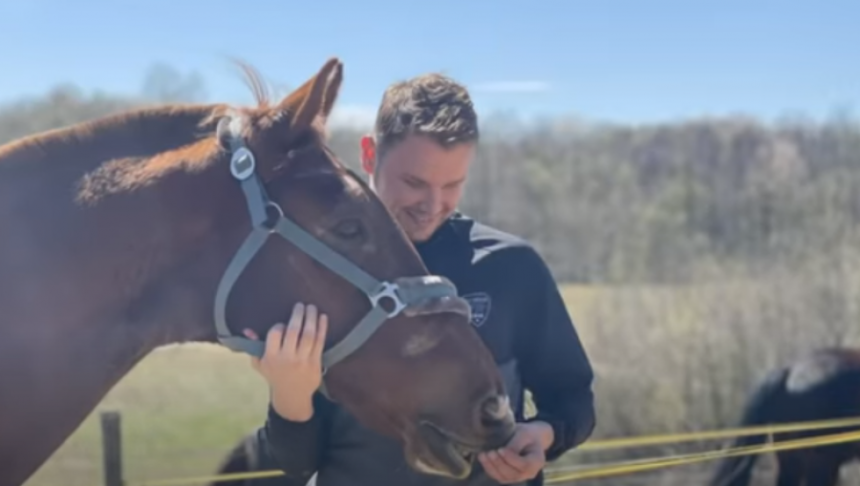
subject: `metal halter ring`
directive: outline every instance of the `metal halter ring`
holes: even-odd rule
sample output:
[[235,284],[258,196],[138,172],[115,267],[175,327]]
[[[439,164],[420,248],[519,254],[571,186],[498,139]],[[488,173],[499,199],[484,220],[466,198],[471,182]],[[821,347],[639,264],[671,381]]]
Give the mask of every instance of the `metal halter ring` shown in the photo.
[[231,158],[230,169],[232,175],[238,180],[243,181],[254,175],[255,167],[255,158],[252,152],[245,147],[239,147],[233,154]]
[[387,281],[386,282],[382,282],[379,289],[371,295],[368,296],[374,308],[375,307],[379,306],[380,300],[387,297],[393,301],[394,309],[387,314],[389,318],[397,316],[407,306],[400,297],[397,291],[399,290],[399,285]]
[[[262,222],[262,226],[266,228],[271,233],[276,233],[278,229],[276,229],[278,221],[285,218],[285,214],[279,204],[270,200],[267,200],[264,205],[267,218],[267,221]],[[271,216],[268,211],[271,207],[275,212],[274,219],[269,219]]]

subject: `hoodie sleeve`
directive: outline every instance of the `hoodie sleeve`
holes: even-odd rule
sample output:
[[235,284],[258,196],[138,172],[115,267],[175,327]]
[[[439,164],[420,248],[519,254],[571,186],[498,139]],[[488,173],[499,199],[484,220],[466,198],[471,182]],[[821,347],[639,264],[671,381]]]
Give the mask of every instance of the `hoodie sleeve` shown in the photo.
[[329,402],[319,393],[315,393],[313,398],[314,414],[308,421],[296,422],[288,420],[278,414],[270,403],[268,408],[267,419],[264,427],[260,429],[259,437],[261,445],[275,463],[285,474],[288,484],[305,485],[320,467],[325,448],[330,412]]
[[595,426],[594,398],[592,388],[593,370],[554,278],[544,261],[532,247],[523,246],[517,263],[524,287],[525,303],[518,317],[519,327],[518,332],[520,347],[518,352],[524,386],[531,392],[537,411],[536,416],[528,420],[540,420],[550,424],[554,432],[554,442],[546,453],[547,460],[552,461],[584,442],[591,434]]

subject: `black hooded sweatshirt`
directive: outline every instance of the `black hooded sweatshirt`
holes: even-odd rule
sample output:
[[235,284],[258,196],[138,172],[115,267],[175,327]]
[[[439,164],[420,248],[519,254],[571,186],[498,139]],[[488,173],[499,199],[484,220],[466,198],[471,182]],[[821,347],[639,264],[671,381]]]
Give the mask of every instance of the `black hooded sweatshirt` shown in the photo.
[[[547,461],[552,461],[585,441],[596,427],[592,388],[593,371],[551,272],[533,247],[521,239],[473,220],[456,212],[426,241],[415,245],[429,271],[449,278],[472,307],[472,323],[493,355],[503,375],[517,421],[523,421],[524,388],[531,391],[538,415],[527,420],[541,420],[550,424],[554,432],[554,442],[546,453]],[[267,422],[256,433],[261,467],[283,470],[286,476],[260,482],[279,486],[306,485],[314,474],[317,486],[369,486],[392,485],[433,486],[486,486],[499,484],[484,472],[477,461],[470,477],[461,481],[420,473],[409,468],[398,444],[365,428],[339,406],[318,392],[313,396],[315,415],[307,422],[291,422],[280,416],[269,406]],[[538,486],[544,483],[541,475],[521,485]]]

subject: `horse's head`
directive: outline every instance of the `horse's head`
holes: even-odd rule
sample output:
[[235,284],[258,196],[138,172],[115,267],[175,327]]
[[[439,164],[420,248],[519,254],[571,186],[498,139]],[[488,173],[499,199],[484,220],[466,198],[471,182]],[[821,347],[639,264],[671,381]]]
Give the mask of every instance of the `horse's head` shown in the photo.
[[324,391],[372,429],[402,441],[412,466],[427,472],[457,476],[468,475],[474,451],[501,446],[511,435],[514,422],[494,360],[469,323],[469,308],[446,279],[430,276],[413,246],[374,193],[326,148],[323,127],[333,107],[342,79],[342,64],[333,58],[312,78],[280,102],[224,115],[217,128],[221,146],[231,157],[229,169],[237,189],[229,211],[243,211],[232,237],[220,244],[222,263],[230,262],[216,294],[215,316],[222,343],[253,354],[262,353],[262,343],[239,338],[243,327],[253,329],[262,337],[275,322],[284,322],[296,300],[316,304],[329,318]]

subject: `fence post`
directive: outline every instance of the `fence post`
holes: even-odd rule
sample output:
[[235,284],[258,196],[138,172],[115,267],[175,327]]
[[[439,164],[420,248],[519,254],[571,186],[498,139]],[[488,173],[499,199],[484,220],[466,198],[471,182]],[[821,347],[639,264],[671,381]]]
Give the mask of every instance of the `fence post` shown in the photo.
[[103,468],[104,482],[104,486],[123,486],[123,482],[121,436],[121,414],[117,411],[105,411],[100,414],[102,435]]

